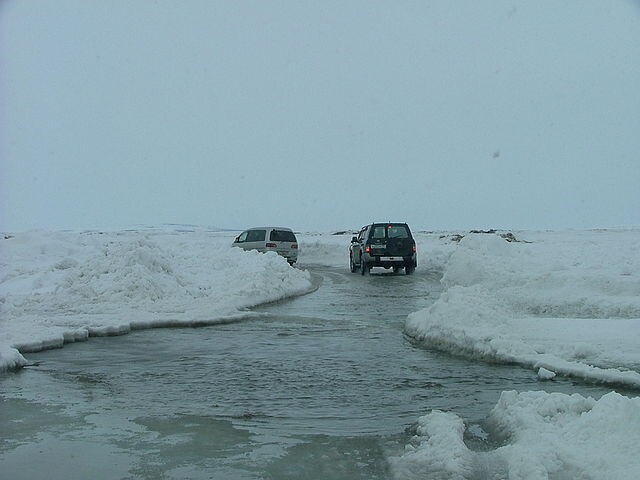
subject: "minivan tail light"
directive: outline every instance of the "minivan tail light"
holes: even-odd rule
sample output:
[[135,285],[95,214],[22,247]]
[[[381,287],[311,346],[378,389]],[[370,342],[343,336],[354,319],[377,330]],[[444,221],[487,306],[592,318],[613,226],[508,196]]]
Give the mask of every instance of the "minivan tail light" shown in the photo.
[[265,247],[266,246],[268,248],[276,248],[277,246],[277,244],[273,243],[266,243]]

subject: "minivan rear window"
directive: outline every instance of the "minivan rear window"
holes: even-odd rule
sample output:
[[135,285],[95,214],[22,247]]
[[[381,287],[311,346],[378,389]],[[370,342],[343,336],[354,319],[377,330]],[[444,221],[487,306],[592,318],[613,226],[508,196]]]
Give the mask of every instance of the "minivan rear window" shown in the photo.
[[270,234],[270,240],[272,241],[295,242],[297,242],[296,238],[293,232],[284,230],[272,230]]

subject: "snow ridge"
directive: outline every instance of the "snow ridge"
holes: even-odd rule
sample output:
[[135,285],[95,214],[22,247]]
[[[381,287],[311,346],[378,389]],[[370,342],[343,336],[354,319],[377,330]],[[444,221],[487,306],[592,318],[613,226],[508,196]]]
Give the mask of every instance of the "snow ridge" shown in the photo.
[[407,334],[433,347],[472,358],[519,364],[538,370],[542,368],[549,372],[544,378],[552,378],[551,373],[573,376],[591,380],[640,388],[640,353],[637,348],[640,336],[640,231],[600,231],[527,234],[533,239],[532,243],[507,242],[498,235],[474,234],[464,236],[443,266],[442,284],[447,289],[432,306],[409,316],[405,326]]
[[289,267],[284,259],[273,253],[263,254],[231,247],[232,234],[218,235],[208,232],[175,232],[155,233],[130,231],[113,233],[29,232],[2,240],[3,262],[0,267],[0,371],[25,365],[25,358],[19,353],[59,347],[65,343],[82,340],[94,335],[119,335],[135,329],[174,325],[202,325],[250,315],[246,309],[259,304],[309,292],[312,288],[309,272]]
[[465,445],[464,438],[467,428],[462,419],[453,413],[435,410],[419,419],[417,431],[402,456],[390,459],[394,478],[403,479],[433,478],[438,479],[501,478],[535,480],[546,480],[550,478],[577,478],[610,479],[636,478],[640,467],[640,459],[636,452],[640,436],[640,398],[629,398],[614,392],[604,395],[599,401],[576,394],[568,395],[559,393],[506,391],[502,393],[485,424],[486,432],[500,446],[488,451],[472,451]]

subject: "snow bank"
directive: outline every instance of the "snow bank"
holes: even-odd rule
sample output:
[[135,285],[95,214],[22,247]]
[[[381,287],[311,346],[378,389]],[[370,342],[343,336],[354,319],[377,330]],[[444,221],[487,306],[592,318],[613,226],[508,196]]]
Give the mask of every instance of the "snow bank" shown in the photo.
[[575,394],[569,395],[558,393],[508,391],[502,393],[499,401],[492,411],[485,426],[490,440],[502,446],[488,451],[472,451],[465,445],[465,426],[461,418],[452,413],[434,411],[419,419],[417,432],[401,457],[391,460],[394,477],[405,479],[431,478],[436,479],[501,478],[532,480],[554,478],[622,479],[635,478],[640,470],[640,457],[636,454],[640,439],[640,398],[629,398],[613,392],[604,396],[598,401]]
[[464,479],[472,476],[474,467],[474,454],[466,446],[463,439],[465,428],[463,420],[455,414],[436,410],[419,419],[416,435],[412,439],[412,443],[405,446],[405,453],[401,458],[391,458],[392,470],[395,478],[408,480],[428,478],[437,480]]
[[431,307],[410,315],[406,323],[406,333],[431,346],[472,358],[520,364],[539,370],[545,368],[544,378],[550,378],[553,373],[580,377],[597,381],[640,387],[640,290],[640,231],[636,230],[607,231],[518,233],[532,243],[508,242],[496,234],[466,234],[446,262],[442,281],[445,291]]
[[25,359],[19,353],[61,346],[67,342],[86,339],[91,335],[124,334],[132,329],[179,324],[191,325],[212,323],[246,314],[245,309],[259,304],[310,291],[312,287],[309,272],[289,267],[284,259],[272,253],[266,254],[231,247],[232,235],[212,232],[146,232],[132,231],[111,233],[33,232],[18,234],[1,240],[0,293],[0,370],[24,365]]
[[298,233],[297,236],[300,247],[298,262],[301,265],[316,265],[349,268],[349,247],[351,238],[358,233],[345,232],[333,233],[335,234],[319,233]]

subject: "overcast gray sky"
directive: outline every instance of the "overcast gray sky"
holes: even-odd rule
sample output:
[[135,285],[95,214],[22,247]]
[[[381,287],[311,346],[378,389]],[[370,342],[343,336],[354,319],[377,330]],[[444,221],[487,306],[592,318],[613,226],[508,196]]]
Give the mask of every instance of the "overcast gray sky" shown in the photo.
[[35,228],[114,228],[138,224],[186,223],[234,228],[273,223],[303,230],[356,228],[372,220],[408,221],[415,229],[608,227],[640,224],[640,2],[630,0],[288,1],[203,1],[0,0],[0,231],[16,231]]

